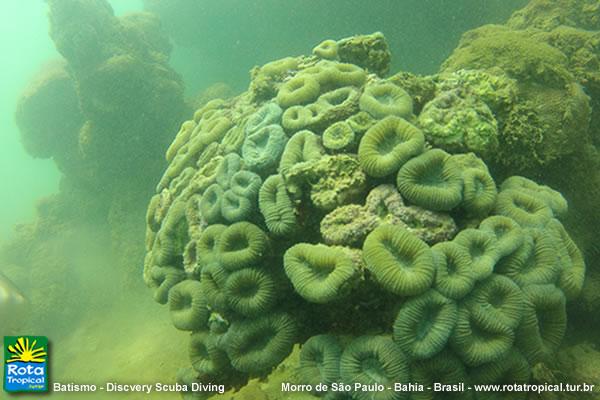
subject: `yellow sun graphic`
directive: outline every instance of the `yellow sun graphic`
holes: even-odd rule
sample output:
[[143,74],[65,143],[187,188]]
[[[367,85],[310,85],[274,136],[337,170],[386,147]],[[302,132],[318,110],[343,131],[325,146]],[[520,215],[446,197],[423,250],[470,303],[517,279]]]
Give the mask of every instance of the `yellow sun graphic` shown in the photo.
[[21,337],[17,341],[15,345],[8,345],[8,351],[13,354],[10,359],[7,360],[7,363],[16,362],[18,361],[23,362],[27,362],[40,363],[45,362],[45,358],[44,358],[47,354],[42,347],[35,348],[37,341],[35,340],[30,344],[29,338],[25,339]]

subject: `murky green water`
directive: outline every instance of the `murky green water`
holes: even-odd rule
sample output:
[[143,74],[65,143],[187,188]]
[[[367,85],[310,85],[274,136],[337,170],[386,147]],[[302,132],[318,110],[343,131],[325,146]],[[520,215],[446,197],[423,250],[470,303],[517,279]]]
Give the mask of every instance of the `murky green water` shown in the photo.
[[[600,9],[596,0],[512,1],[294,1],[30,0],[2,3],[2,71],[0,177],[3,183],[0,213],[0,336],[44,335],[49,338],[51,398],[179,398],[181,388],[194,388],[187,398],[292,399],[595,398],[588,385],[600,386],[597,298],[599,248],[595,236],[600,178],[600,74]],[[577,393],[552,393],[561,384],[582,385]],[[525,393],[505,392],[542,383]]]

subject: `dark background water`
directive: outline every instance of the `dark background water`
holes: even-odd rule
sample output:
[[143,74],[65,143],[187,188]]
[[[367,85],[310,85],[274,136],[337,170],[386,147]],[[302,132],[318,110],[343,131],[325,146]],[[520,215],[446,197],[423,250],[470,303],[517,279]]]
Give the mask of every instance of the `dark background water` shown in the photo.
[[249,68],[282,57],[309,53],[314,46],[326,38],[337,39],[353,35],[382,31],[387,38],[393,55],[392,71],[403,70],[420,73],[433,73],[456,45],[463,32],[486,23],[503,23],[514,10],[525,5],[528,0],[379,0],[375,1],[353,0],[283,0],[223,0],[217,1],[179,0],[144,0],[146,8],[160,13],[165,26],[177,44],[172,63],[184,76],[190,92],[200,89],[212,81],[223,81],[242,91],[247,85]]

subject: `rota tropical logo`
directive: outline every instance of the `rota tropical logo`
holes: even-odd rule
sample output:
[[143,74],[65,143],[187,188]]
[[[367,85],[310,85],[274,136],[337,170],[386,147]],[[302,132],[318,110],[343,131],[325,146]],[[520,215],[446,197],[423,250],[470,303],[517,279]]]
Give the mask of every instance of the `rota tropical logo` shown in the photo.
[[4,338],[4,390],[8,392],[45,392],[48,388],[47,370],[48,352],[48,341],[46,337],[42,336],[9,336]]

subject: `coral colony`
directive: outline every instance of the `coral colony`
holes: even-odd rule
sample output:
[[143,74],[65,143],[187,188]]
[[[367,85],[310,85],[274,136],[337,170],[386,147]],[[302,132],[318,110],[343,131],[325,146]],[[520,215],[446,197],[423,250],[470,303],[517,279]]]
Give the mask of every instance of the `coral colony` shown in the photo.
[[[266,375],[289,355],[295,344],[301,344],[296,383],[315,387],[323,383],[343,395],[346,384],[373,385],[376,393],[384,383],[411,382],[426,386],[435,381],[450,385],[468,381],[495,382],[509,375],[513,382],[529,382],[532,365],[545,361],[559,348],[567,323],[566,303],[580,293],[586,272],[582,255],[560,221],[568,212],[567,202],[558,191],[516,174],[496,183],[488,166],[498,164],[499,147],[507,144],[501,128],[515,119],[517,80],[501,72],[462,69],[452,56],[436,79],[401,74],[384,79],[391,58],[383,34],[376,34],[320,43],[311,56],[281,59],[254,69],[249,91],[228,100],[214,100],[197,110],[193,119],[185,122],[167,152],[168,165],[148,209],[144,279],[159,303],[168,305],[175,328],[190,331],[190,367],[180,372],[181,383],[216,379],[240,386],[249,378]],[[407,393],[382,391],[377,399],[402,399]],[[559,95],[579,100],[580,90],[574,87]],[[542,147],[534,164],[554,157]],[[367,398],[374,392],[349,389],[357,399]],[[425,102],[419,89],[431,85],[430,99]]]

